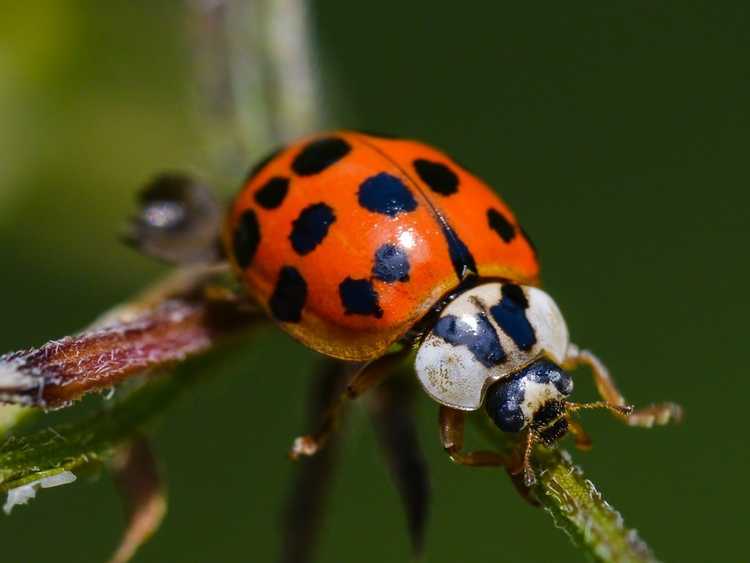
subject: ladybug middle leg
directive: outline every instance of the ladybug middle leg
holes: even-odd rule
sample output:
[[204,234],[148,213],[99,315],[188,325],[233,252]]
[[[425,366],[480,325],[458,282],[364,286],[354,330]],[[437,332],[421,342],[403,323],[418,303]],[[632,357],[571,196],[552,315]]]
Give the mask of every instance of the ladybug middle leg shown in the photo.
[[676,403],[668,402],[650,405],[639,409],[632,409],[626,406],[626,400],[618,389],[607,368],[591,351],[579,349],[576,345],[570,344],[563,368],[570,369],[583,365],[588,366],[592,371],[597,390],[605,402],[588,405],[571,405],[574,411],[576,406],[583,408],[595,408],[603,406],[615,411],[622,410],[617,413],[628,425],[649,428],[655,425],[665,425],[671,421],[678,422],[682,419],[682,408]]
[[[281,548],[280,563],[308,563],[313,561],[321,530],[336,463],[338,459],[339,441],[336,436],[332,436],[327,448],[311,459],[298,465],[284,512]],[[322,414],[330,403],[341,393],[351,375],[349,366],[342,362],[326,358],[310,380],[308,415],[310,424],[317,425]]]
[[343,410],[349,403],[368,391],[376,387],[391,375],[396,373],[410,353],[408,347],[404,349],[378,358],[366,364],[355,373],[345,389],[330,405],[325,412],[320,425],[316,432],[295,438],[288,456],[293,460],[297,460],[302,456],[311,456],[316,454],[326,443],[331,434],[337,429],[339,419]]

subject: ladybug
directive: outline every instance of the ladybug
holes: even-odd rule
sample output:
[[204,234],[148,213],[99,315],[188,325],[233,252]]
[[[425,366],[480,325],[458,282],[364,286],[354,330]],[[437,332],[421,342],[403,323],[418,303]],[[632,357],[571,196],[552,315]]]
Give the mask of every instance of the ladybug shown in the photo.
[[[440,435],[443,447],[454,462],[472,466],[508,465],[507,457],[488,451],[464,452],[462,443],[465,414],[483,408],[500,430],[525,437],[522,465],[512,468],[530,487],[535,479],[529,456],[536,441],[550,446],[570,431],[581,448],[590,442],[572,413],[582,409],[605,408],[630,425],[648,427],[681,418],[680,406],[667,402],[636,410],[626,404],[604,365],[590,352],[570,343],[567,325],[553,298],[539,288],[539,262],[534,246],[511,210],[489,186],[441,151],[420,142],[351,131],[337,131],[302,139],[278,150],[253,167],[229,209],[224,223],[221,248],[204,244],[205,252],[183,245],[162,252],[170,258],[215,255],[226,257],[252,300],[285,331],[306,346],[329,357],[363,363],[343,395],[329,410],[320,431],[294,440],[291,457],[315,454],[333,429],[340,406],[393,374],[395,365],[410,360],[426,394],[439,404]],[[173,234],[199,232],[204,242],[217,209],[201,190],[174,177],[158,181],[149,192],[136,240],[155,240],[144,231]],[[569,400],[574,382],[568,372],[580,364],[591,368],[601,402],[577,403]]]

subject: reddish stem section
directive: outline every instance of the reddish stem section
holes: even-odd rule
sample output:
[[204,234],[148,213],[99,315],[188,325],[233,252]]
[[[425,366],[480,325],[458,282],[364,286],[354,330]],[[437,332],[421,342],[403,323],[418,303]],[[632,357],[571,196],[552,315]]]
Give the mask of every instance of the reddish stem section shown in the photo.
[[163,303],[133,320],[86,331],[79,335],[48,342],[40,348],[10,353],[0,357],[0,402],[12,403],[50,408],[61,407],[91,391],[100,391],[146,370],[167,366],[208,350],[224,335],[249,326],[255,315],[243,311],[234,303],[174,299]]

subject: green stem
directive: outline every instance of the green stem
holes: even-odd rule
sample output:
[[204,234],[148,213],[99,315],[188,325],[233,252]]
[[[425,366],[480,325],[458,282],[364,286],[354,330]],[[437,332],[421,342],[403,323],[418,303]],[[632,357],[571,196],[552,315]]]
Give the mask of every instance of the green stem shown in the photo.
[[535,497],[552,517],[556,525],[566,532],[575,545],[587,553],[592,560],[607,563],[653,563],[657,560],[648,546],[638,535],[636,530],[626,527],[622,517],[603,497],[592,482],[585,478],[582,470],[572,463],[570,455],[564,451],[539,447],[534,457],[538,480],[534,488]]
[[317,129],[321,119],[320,91],[314,64],[315,52],[307,3],[303,0],[189,0],[194,75],[197,92],[197,117],[206,142],[207,167],[218,182],[236,187],[250,165],[275,146]]
[[192,382],[196,380],[201,370],[195,369],[179,375],[156,378],[117,403],[113,408],[101,411],[78,422],[39,430],[28,435],[8,438],[0,448],[0,493],[66,470],[70,471],[104,461],[111,457],[117,447],[141,430],[169,405]]
[[[620,513],[609,504],[591,481],[586,478],[581,468],[574,464],[569,453],[558,448],[551,449],[540,445],[533,451],[532,462],[537,479],[530,492],[530,497],[538,502],[552,518],[556,526],[564,531],[576,547],[586,554],[590,560],[603,563],[657,563],[658,561],[647,544],[640,538],[636,530],[626,527]],[[509,456],[513,455],[519,444],[507,439],[489,421],[488,417],[478,413],[471,420],[484,439],[491,443],[495,449]]]

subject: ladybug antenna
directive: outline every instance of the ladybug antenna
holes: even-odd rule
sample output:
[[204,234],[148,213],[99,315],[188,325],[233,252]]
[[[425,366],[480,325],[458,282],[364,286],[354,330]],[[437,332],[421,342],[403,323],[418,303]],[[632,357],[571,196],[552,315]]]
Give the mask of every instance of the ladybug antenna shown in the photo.
[[617,405],[603,401],[595,401],[597,402],[583,403],[566,402],[565,405],[566,411],[570,413],[582,410],[607,409],[619,416],[626,417],[633,413],[634,407],[629,405]]

